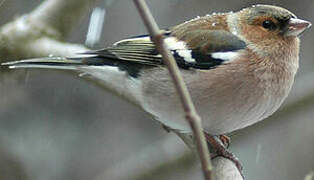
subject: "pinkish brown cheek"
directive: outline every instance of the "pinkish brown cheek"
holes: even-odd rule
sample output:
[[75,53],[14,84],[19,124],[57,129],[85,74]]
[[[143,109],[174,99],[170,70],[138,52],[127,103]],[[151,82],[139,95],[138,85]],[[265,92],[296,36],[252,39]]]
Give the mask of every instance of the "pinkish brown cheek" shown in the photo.
[[243,34],[246,38],[247,39],[250,41],[254,42],[259,41],[265,38],[266,38],[267,34],[262,30],[261,29],[250,26],[244,26],[242,29]]

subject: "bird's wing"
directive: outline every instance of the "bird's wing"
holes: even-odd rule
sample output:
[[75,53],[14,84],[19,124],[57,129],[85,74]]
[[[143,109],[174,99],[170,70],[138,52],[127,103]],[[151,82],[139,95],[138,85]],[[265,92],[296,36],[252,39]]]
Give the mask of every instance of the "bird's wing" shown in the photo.
[[[231,60],[237,55],[237,51],[246,48],[246,44],[236,36],[229,32],[221,30],[196,30],[185,33],[185,36],[177,36],[171,32],[165,33],[165,42],[173,55],[179,67],[186,69],[192,68],[199,69],[210,69],[216,67],[216,66]],[[86,59],[86,63],[90,62],[99,63],[106,63],[107,62],[120,64],[157,66],[164,64],[161,55],[159,54],[149,36],[144,35],[120,41],[116,43],[111,47],[99,50],[84,53],[97,56],[97,61],[92,61],[92,59]],[[100,62],[99,59],[105,59]]]

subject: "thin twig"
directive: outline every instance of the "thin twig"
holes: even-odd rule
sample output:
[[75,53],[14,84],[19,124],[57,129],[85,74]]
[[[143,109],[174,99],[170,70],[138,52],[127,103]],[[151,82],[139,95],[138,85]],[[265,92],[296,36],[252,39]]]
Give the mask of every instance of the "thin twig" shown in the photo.
[[184,109],[186,118],[189,123],[194,134],[203,170],[204,175],[206,180],[212,180],[212,167],[208,149],[203,132],[203,129],[201,123],[201,119],[197,113],[191,98],[178,68],[174,59],[163,40],[163,35],[161,30],[160,30],[144,0],[134,0],[134,2],[151,36],[151,37],[162,56],[164,61],[168,68],[170,74],[173,80],[179,96]]

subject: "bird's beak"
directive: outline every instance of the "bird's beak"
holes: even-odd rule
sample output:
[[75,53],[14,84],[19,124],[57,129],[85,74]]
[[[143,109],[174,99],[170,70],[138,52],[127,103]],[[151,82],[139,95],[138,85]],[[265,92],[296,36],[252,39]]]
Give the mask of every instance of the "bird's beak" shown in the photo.
[[303,20],[295,18],[291,18],[288,22],[285,30],[284,33],[285,36],[298,36],[308,28],[311,27],[312,24],[310,22]]

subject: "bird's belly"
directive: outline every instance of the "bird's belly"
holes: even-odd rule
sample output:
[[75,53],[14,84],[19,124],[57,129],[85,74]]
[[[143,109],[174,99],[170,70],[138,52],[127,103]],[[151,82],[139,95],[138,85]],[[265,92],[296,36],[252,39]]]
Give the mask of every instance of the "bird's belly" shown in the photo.
[[[287,95],[287,93],[283,93],[280,95],[269,92],[270,90],[256,88],[254,89],[246,87],[242,89],[240,88],[237,89],[229,88],[229,92],[213,91],[207,96],[201,96],[202,92],[190,90],[191,95],[197,111],[201,117],[204,129],[211,134],[222,134],[227,133],[246,127],[264,119],[274,113],[279,107]],[[144,109],[155,116],[157,120],[172,128],[184,131],[190,131],[189,125],[185,119],[184,113],[178,97],[174,90],[172,94],[168,92],[155,94],[151,93],[144,98]],[[250,92],[243,89],[250,89]]]
[[241,101],[236,102],[232,101],[228,102],[226,99],[223,104],[212,103],[208,103],[208,109],[211,108],[211,110],[206,110],[205,108],[199,107],[199,112],[203,119],[203,125],[205,130],[212,134],[222,134],[229,133],[236,130],[244,128],[264,119],[276,111],[280,105],[282,101],[278,101],[277,99],[270,97],[262,97],[254,100],[253,95],[248,101],[244,98],[241,103]]
[[[279,107],[281,103],[284,98],[279,99],[279,98],[266,97],[266,98],[258,100],[253,98],[247,102],[245,99],[241,102],[239,101],[235,103],[234,101],[223,100],[223,101],[213,98],[205,103],[194,101],[197,111],[201,117],[203,126],[206,131],[211,134],[223,134],[227,133],[246,127],[264,119],[276,111]],[[153,102],[148,100],[144,108],[148,112],[152,114],[157,120],[166,125],[174,129],[185,131],[191,131],[189,125],[185,119],[185,116],[180,103],[175,94],[171,97],[160,97],[158,102],[156,101]]]

